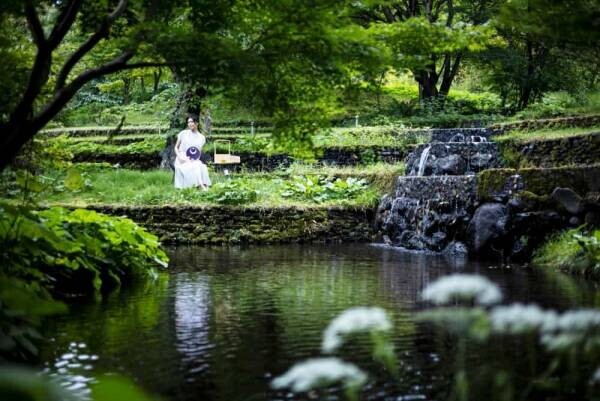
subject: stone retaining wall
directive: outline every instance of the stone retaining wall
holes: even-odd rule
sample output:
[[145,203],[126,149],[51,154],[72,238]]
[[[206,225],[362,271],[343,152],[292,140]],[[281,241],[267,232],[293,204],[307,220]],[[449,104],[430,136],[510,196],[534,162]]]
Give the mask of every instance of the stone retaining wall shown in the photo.
[[[323,155],[317,158],[319,163],[331,165],[348,165],[367,164],[380,161],[390,163],[400,162],[404,159],[409,149],[394,147],[367,147],[354,149],[330,148],[325,150]],[[74,162],[107,162],[111,164],[119,164],[123,167],[146,170],[160,167],[162,158],[161,154],[115,154],[93,153],[81,153],[74,155]],[[239,152],[234,154],[240,156],[241,160],[239,167],[252,171],[271,171],[283,167],[289,166],[295,159],[288,155],[281,154],[269,155],[254,153]],[[206,163],[212,163],[212,153],[203,153],[202,160]],[[230,167],[236,168],[236,164]]]
[[564,117],[548,119],[526,120],[503,123],[490,125],[489,128],[493,135],[499,135],[510,131],[519,130],[527,131],[544,129],[549,128],[589,127],[595,126],[600,124],[600,115],[589,115],[587,116],[582,116]]
[[172,244],[212,244],[253,243],[257,244],[286,243],[370,242],[374,237],[374,229],[372,225],[376,209],[367,207],[320,207],[308,208],[282,207],[266,209],[257,207],[197,206],[141,206],[137,207],[93,205],[89,209],[116,216],[127,216],[158,236],[162,242]]
[[145,170],[154,169],[159,167],[162,159],[160,154],[146,154],[142,153],[134,154],[122,154],[84,153],[74,154],[73,161],[76,162],[91,162],[98,163],[102,162],[109,163],[113,165],[120,165],[121,167],[134,169]]
[[514,169],[510,168],[486,170],[478,174],[477,185],[477,195],[480,200],[487,201],[507,197],[516,192],[525,191],[541,196],[550,195],[556,187],[569,188],[583,196],[587,194],[600,191],[600,163],[596,165],[573,167],[539,168],[530,168]]
[[498,145],[507,165],[514,168],[522,166],[550,167],[576,165],[587,165],[600,162],[600,131],[587,134],[548,140],[538,140],[526,142],[510,140],[499,142]]

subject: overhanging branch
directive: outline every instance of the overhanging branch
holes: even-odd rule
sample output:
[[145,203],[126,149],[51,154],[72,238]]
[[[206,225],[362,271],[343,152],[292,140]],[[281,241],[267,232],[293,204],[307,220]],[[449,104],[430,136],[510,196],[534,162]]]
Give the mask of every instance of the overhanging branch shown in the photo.
[[125,11],[127,4],[127,0],[121,0],[113,12],[105,18],[97,32],[90,36],[87,41],[82,44],[71,56],[65,63],[59,72],[55,86],[55,93],[59,90],[64,87],[69,74],[75,65],[104,38],[108,36],[111,26],[118,17]]
[[39,48],[45,45],[46,41],[39,17],[31,0],[27,0],[25,3],[25,15],[35,44]]
[[53,50],[54,49],[59,46],[59,45],[71,27],[75,20],[78,11],[83,1],[81,0],[70,0],[69,4],[65,8],[61,13],[58,18],[49,37],[48,41]]

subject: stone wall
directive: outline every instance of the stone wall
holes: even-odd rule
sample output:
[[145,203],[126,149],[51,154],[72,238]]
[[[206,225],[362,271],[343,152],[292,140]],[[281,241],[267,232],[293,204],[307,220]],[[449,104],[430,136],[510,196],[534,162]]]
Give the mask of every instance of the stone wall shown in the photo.
[[158,236],[163,243],[176,244],[212,244],[255,243],[269,244],[274,243],[309,243],[318,242],[322,243],[356,241],[366,242],[374,240],[374,231],[372,224],[375,213],[374,208],[362,207],[314,207],[310,208],[280,207],[266,209],[257,207],[197,206],[146,206],[132,207],[98,205],[87,207],[89,209],[116,216],[127,216]]
[[79,153],[74,155],[73,160],[75,162],[105,162],[114,165],[120,165],[121,167],[134,169],[145,170],[154,169],[159,167],[162,159],[160,154],[149,154],[145,153],[129,154],[88,153]]
[[527,259],[531,254],[544,240],[557,231],[586,224],[590,227],[600,227],[600,165],[578,167],[511,169],[497,169],[484,171],[478,175],[477,195],[480,205],[475,211],[467,229],[469,249],[476,253],[493,254],[515,258]]
[[571,165],[587,165],[600,162],[600,131],[587,134],[548,140],[538,140],[525,142],[509,140],[497,143],[508,167],[530,166],[543,167],[568,166]]
[[[400,162],[404,159],[409,149],[402,147],[378,147],[349,148],[331,148],[325,149],[323,155],[317,158],[318,163],[333,165],[349,165],[366,164],[380,161],[390,163]],[[143,170],[161,167],[162,154],[134,154],[79,153],[74,156],[74,162],[107,162],[111,164],[119,164],[123,167]],[[241,157],[240,165],[231,165],[232,170],[238,167],[251,171],[272,171],[278,168],[289,166],[295,159],[289,155],[281,154],[268,155],[256,153],[239,152],[235,154]],[[206,152],[201,159],[206,163],[212,163],[213,156],[212,152]]]
[[510,131],[519,130],[526,130],[526,131],[550,128],[588,127],[600,125],[600,115],[589,115],[587,116],[582,116],[564,117],[548,119],[527,120],[510,122],[506,123],[494,124],[488,127],[493,135],[499,135]]
[[570,188],[581,195],[600,191],[600,163],[596,165],[573,167],[539,168],[530,168],[514,169],[510,168],[500,169],[491,169],[479,173],[477,183],[477,198],[484,201],[500,201],[518,191],[526,191],[540,196],[549,195],[558,187]]

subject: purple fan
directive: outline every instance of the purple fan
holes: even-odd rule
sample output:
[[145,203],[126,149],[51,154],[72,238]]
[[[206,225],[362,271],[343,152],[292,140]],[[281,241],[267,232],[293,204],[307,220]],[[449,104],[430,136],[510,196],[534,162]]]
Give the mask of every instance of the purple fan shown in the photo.
[[193,146],[190,146],[186,151],[186,155],[189,159],[194,160],[198,160],[200,157],[200,151],[197,147]]

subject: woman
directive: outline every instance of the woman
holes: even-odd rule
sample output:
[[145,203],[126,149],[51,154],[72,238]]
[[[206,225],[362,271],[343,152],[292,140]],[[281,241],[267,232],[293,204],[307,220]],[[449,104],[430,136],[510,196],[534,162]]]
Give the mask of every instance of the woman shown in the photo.
[[198,131],[198,118],[190,114],[186,120],[188,129],[181,131],[178,135],[175,147],[176,158],[174,163],[175,169],[175,188],[180,188],[197,187],[206,191],[211,184],[206,165],[200,161],[201,150],[206,141],[205,137]]

